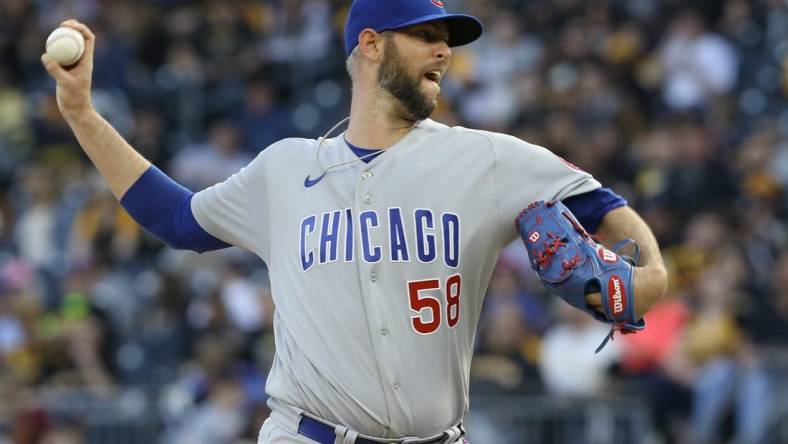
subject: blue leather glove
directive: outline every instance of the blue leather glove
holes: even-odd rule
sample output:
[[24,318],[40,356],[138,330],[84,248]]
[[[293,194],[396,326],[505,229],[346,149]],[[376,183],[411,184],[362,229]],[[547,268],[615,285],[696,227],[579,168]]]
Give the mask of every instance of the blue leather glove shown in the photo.
[[[568,208],[560,202],[537,201],[525,208],[516,219],[516,226],[526,246],[532,268],[536,271],[545,287],[571,305],[587,313],[600,321],[612,324],[611,331],[596,351],[600,351],[615,332],[631,333],[645,328],[644,319],[635,319],[635,310],[633,285],[634,273],[639,257],[639,248],[633,240],[628,239],[617,244],[612,251],[597,242],[579,223]],[[597,311],[586,304],[586,294],[600,292],[603,312]],[[626,256],[618,253],[624,246],[634,245],[634,257]]]

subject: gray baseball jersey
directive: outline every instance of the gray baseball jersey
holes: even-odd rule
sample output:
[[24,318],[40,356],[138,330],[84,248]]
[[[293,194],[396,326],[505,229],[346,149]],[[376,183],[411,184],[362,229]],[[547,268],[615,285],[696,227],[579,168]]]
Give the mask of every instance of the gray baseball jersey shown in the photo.
[[[535,200],[561,199],[601,187],[595,179],[545,149],[506,135],[443,125],[426,119],[405,137],[368,164],[358,160],[341,136],[326,140],[316,156],[317,140],[288,139],[275,143],[231,179],[195,194],[191,206],[199,224],[215,237],[255,253],[267,263],[276,309],[274,319],[276,357],[265,388],[271,397],[367,435],[382,437],[431,436],[459,423],[468,408],[469,372],[475,335],[483,298],[500,250],[518,236],[513,223],[520,210]],[[319,180],[322,169],[340,164]]]

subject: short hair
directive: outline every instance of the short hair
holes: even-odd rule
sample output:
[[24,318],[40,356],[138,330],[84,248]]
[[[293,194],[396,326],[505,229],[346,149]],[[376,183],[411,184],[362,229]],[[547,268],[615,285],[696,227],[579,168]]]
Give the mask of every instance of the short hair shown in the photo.
[[[357,71],[358,55],[360,51],[358,45],[354,47],[354,48],[349,55],[346,60],[346,69],[352,81],[355,79],[355,75]],[[392,38],[393,32],[389,30],[380,33],[383,37],[383,38],[387,40]]]
[[357,68],[357,59],[359,50],[357,45],[351,52],[349,56],[347,57],[346,62],[346,69],[351,79],[354,81]]

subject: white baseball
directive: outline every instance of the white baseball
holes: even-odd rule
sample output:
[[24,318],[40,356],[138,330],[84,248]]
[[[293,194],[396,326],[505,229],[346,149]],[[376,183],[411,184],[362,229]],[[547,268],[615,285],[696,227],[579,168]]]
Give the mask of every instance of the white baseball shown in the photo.
[[85,46],[85,42],[81,33],[69,27],[57,27],[48,37],[46,43],[46,52],[48,56],[59,63],[64,66],[69,66],[74,64],[82,57]]

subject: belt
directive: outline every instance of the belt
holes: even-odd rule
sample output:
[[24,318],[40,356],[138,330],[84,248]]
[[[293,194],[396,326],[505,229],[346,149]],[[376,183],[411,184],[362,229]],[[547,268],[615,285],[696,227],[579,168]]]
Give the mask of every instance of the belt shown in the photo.
[[[298,433],[311,439],[321,444],[334,444],[336,437],[335,429],[328,425],[306,416],[302,416],[298,428]],[[355,439],[355,444],[382,444],[389,443],[393,444],[413,442],[414,441],[420,444],[442,444],[446,438],[445,433],[440,437],[429,441],[411,440],[413,439],[395,441],[387,440],[372,440],[360,437]]]

